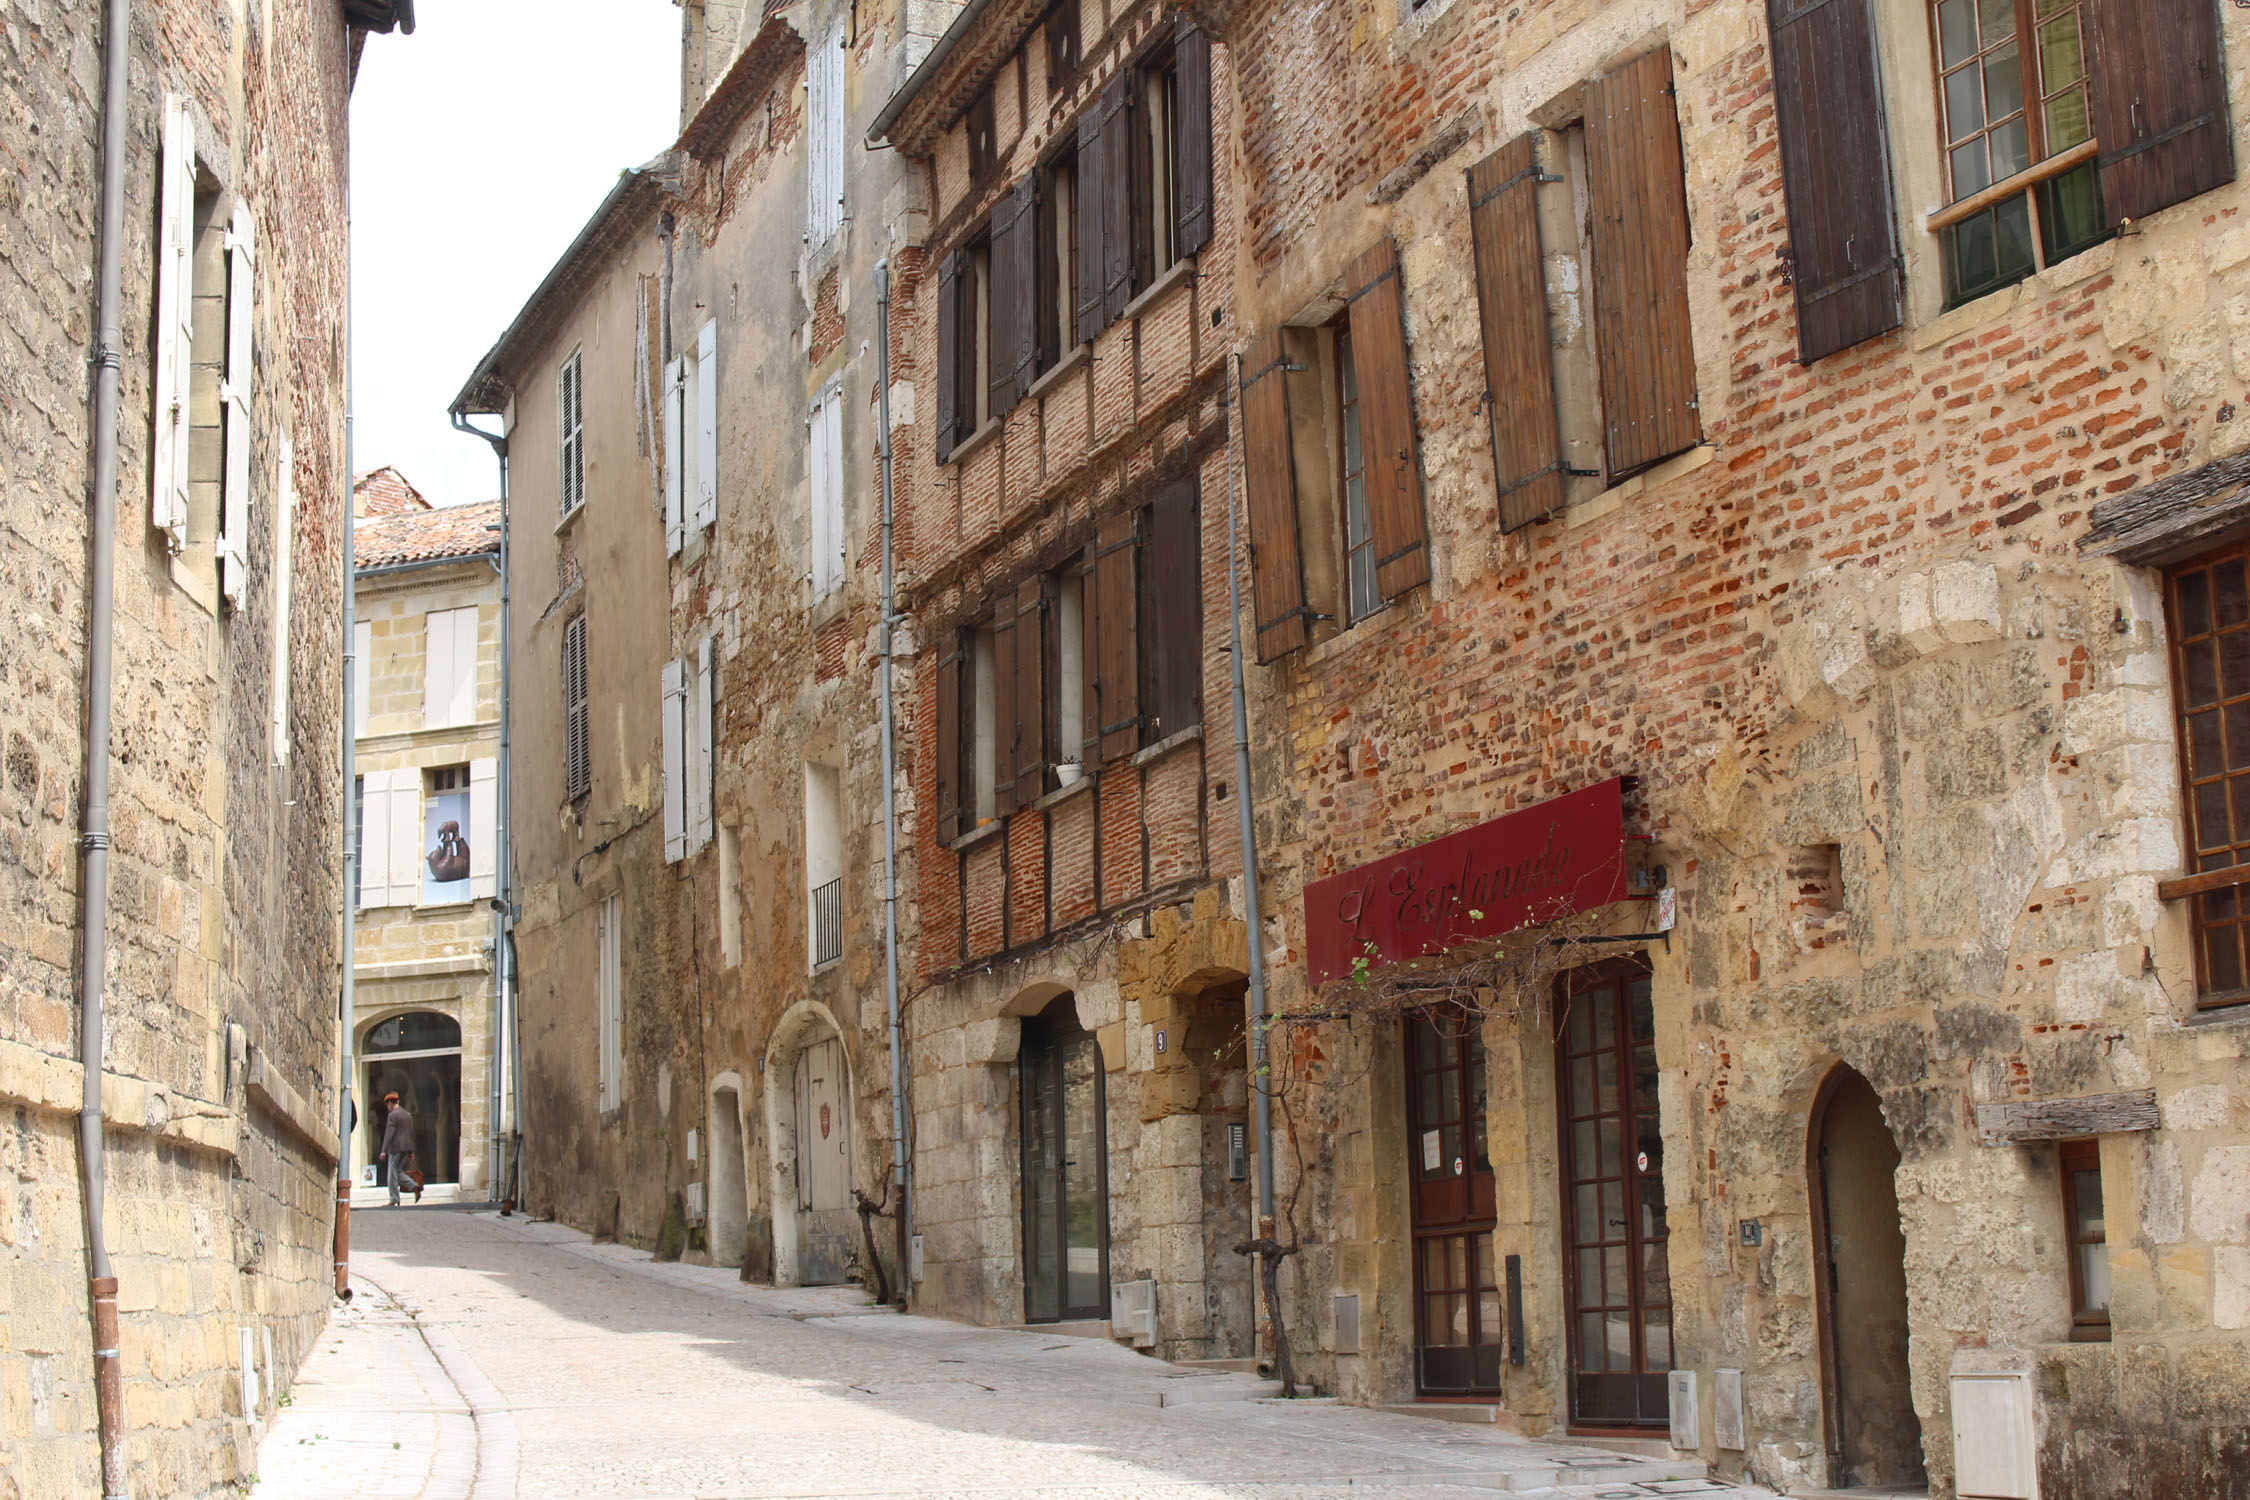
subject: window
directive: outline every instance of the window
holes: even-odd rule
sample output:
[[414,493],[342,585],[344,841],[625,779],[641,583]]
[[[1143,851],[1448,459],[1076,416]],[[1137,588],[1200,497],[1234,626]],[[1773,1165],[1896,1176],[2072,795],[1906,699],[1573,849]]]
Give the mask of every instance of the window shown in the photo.
[[839,772],[834,767],[811,763],[804,767],[808,967],[815,969],[842,957],[842,814]]
[[2245,954],[2245,938],[2250,935],[2250,542],[2238,542],[2169,570],[2166,585],[2175,697],[2181,719],[2180,739],[2189,867],[2186,877],[2160,886],[2162,895],[2191,901],[2200,1004],[2209,1008],[2250,1002],[2250,955]]
[[1074,329],[1074,292],[1077,284],[1076,151],[1073,144],[1043,165],[1037,195],[1035,243],[1037,312],[1036,317],[1037,369],[1051,370],[1078,341]]
[[978,828],[992,821],[997,814],[998,693],[999,689],[997,626],[996,621],[974,629],[971,638],[969,711],[965,718],[969,737],[962,750],[972,797],[969,809]]
[[466,764],[426,769],[422,803],[420,904],[445,904],[468,900],[472,851],[474,820],[470,792],[470,768]]
[[1048,13],[1044,23],[1044,32],[1048,53],[1048,78],[1050,90],[1054,90],[1075,72],[1081,60],[1081,33],[1080,0],[1063,0]]
[[602,899],[596,909],[597,966],[598,1108],[603,1113],[615,1110],[621,1104],[622,1080],[621,899],[614,895]]
[[[717,503],[718,389],[716,321],[708,319],[698,330],[695,354],[676,356],[664,369],[664,484],[667,555],[678,555],[691,531],[699,531],[715,524]],[[694,421],[694,439],[690,442],[687,428]]]
[[714,787],[715,638],[706,636],[698,645],[693,662],[677,659],[665,662],[660,670],[662,761],[662,807],[667,861],[677,861],[701,850],[712,839]]
[[430,806],[423,770],[410,766],[393,769],[375,769],[355,778],[355,814],[359,836],[358,903],[361,909],[414,906],[423,899],[423,882],[427,869],[425,851],[434,848],[438,820],[429,817]]
[[1269,662],[1312,641],[1316,623],[1356,624],[1429,579],[1429,554],[1396,257],[1386,239],[1358,258],[1321,310],[1343,303],[1343,314],[1312,326],[1279,328],[1253,341],[1240,366],[1258,659]]
[[444,728],[468,725],[475,720],[478,655],[478,609],[473,606],[430,611],[425,615],[423,728]]
[[566,517],[576,512],[585,500],[584,482],[581,353],[574,350],[564,362],[558,375],[559,469],[560,514]]
[[1133,142],[1134,191],[1132,195],[1136,287],[1146,288],[1171,269],[1180,256],[1178,226],[1178,122],[1180,82],[1177,56],[1169,53],[1143,64],[1137,71],[1137,125]]
[[562,650],[562,691],[564,747],[564,784],[566,800],[574,800],[587,794],[590,789],[585,615],[580,614],[564,626]]
[[964,119],[972,189],[988,184],[997,170],[999,157],[995,119],[994,85],[989,82],[970,104]]
[[845,42],[842,27],[836,27],[806,52],[807,140],[807,241],[815,247],[823,246],[841,227],[844,166],[846,153],[844,95]]
[[2059,1148],[2067,1247],[2069,1262],[2073,1341],[2106,1341],[2111,1338],[2110,1299],[2111,1290],[2102,1179],[2097,1141],[2087,1140],[2066,1142]]
[[844,502],[844,479],[841,423],[843,398],[840,382],[831,382],[819,395],[807,420],[808,445],[809,549],[807,577],[814,600],[824,599],[842,585],[845,579],[847,538]]

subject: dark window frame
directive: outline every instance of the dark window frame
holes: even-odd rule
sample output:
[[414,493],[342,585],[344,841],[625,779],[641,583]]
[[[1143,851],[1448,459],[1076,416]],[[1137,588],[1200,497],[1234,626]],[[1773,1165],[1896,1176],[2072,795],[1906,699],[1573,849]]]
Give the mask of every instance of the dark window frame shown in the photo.
[[[2242,946],[2250,937],[2250,537],[2242,537],[2165,568],[2163,582],[2174,717],[2179,745],[2186,881],[2201,887],[2177,894],[2189,902],[2199,1011],[2250,1005],[2250,958]],[[2208,875],[2221,882],[2237,869],[2244,884],[2209,884],[2198,879]],[[2229,827],[2207,836],[2204,825],[2215,815]],[[2239,641],[2237,665],[2229,671],[2229,640]],[[2231,604],[2218,596],[2230,586],[2235,596]],[[2233,813],[2238,799],[2246,811]]]
[[[1081,250],[1078,231],[1078,150],[1075,130],[1058,132],[1064,142],[1040,164],[1035,212],[1034,255],[1039,286],[1036,372],[1051,370],[1080,345],[1074,330]],[[1067,194],[1059,187],[1067,182]]]
[[[2107,1267],[2106,1206],[2097,1139],[2062,1142],[2057,1156],[2062,1194],[2064,1233],[2072,1315],[2072,1342],[2107,1342],[2113,1337],[2109,1302],[2091,1307],[2085,1284],[2083,1251],[2100,1245]],[[2080,1187],[2081,1176],[2091,1174],[2096,1198],[2095,1217],[2102,1227],[2097,1233],[2080,1233],[2081,1210],[2085,1206]]]

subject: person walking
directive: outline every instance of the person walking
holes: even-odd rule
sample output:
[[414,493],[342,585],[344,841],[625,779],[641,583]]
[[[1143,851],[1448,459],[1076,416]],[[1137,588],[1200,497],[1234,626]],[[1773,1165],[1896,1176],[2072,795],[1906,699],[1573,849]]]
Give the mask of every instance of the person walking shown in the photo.
[[400,1206],[400,1186],[402,1178],[410,1165],[413,1153],[413,1125],[411,1113],[401,1102],[397,1092],[386,1093],[383,1099],[387,1112],[384,1118],[379,1156],[383,1161],[390,1206]]

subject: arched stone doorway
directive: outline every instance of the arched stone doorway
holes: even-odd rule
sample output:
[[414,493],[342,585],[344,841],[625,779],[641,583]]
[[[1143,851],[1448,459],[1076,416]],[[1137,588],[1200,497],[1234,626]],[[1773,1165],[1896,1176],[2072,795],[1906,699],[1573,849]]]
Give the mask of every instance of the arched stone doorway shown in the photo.
[[1066,991],[1022,1022],[1019,1062],[1025,1320],[1032,1323],[1107,1318],[1109,1245],[1105,1076],[1099,1043],[1080,1021],[1074,996]]
[[1830,1485],[1905,1487],[1926,1484],[1920,1424],[1912,1401],[1904,1235],[1895,1186],[1900,1153],[1872,1085],[1849,1066],[1839,1065],[1824,1078],[1812,1108],[1809,1144],[1816,1297],[1819,1301],[1824,1424]]
[[769,1047],[766,1068],[765,1106],[771,1151],[771,1189],[775,1284],[783,1286],[836,1284],[846,1280],[859,1232],[851,1197],[853,1182],[852,1129],[854,1092],[842,1030],[826,1008],[816,1002],[800,1001],[785,1013]]
[[709,1232],[713,1260],[720,1265],[741,1266],[748,1247],[748,1178],[740,1081],[736,1073],[722,1073],[714,1085],[709,1108]]
[[366,1133],[365,1159],[372,1162],[380,1146],[386,1113],[382,1100],[395,1091],[412,1117],[417,1161],[426,1183],[458,1183],[461,1110],[461,1027],[455,1019],[435,1012],[413,1011],[386,1017],[367,1026],[358,1042],[369,1109],[361,1116]]

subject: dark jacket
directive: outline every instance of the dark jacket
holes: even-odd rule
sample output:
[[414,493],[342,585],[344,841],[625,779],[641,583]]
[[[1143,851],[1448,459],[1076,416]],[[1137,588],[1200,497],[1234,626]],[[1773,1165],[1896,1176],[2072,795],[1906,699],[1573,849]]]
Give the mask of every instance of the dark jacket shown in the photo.
[[402,1105],[393,1107],[385,1118],[380,1152],[385,1156],[400,1157],[410,1154],[414,1148],[411,1113]]

